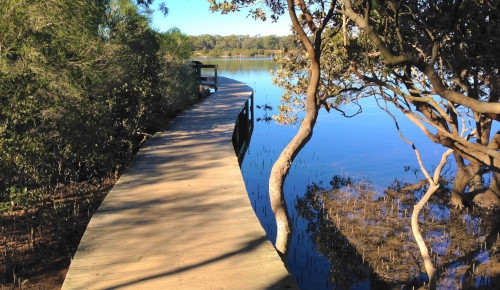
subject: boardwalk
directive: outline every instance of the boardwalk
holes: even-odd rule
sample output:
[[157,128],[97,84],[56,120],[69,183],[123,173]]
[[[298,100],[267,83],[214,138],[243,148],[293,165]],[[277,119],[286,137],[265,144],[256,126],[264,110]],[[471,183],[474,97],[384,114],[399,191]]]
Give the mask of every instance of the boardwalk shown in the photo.
[[63,289],[297,289],[296,284],[288,273],[272,245],[268,240],[251,207],[231,141],[234,124],[239,109],[252,92],[248,86],[219,76],[219,91],[192,109],[176,117],[166,130],[147,142],[104,201],[90,222],[67,274]]

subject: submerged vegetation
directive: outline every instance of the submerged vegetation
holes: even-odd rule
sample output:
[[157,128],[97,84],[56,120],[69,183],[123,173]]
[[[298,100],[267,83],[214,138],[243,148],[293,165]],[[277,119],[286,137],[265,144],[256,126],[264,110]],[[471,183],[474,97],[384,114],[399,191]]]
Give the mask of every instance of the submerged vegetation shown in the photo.
[[[376,191],[369,181],[355,181],[343,176],[335,175],[332,179],[330,188],[325,188],[318,184],[313,184],[308,187],[306,195],[298,200],[297,207],[300,216],[308,221],[308,229],[318,251],[330,260],[331,264],[329,283],[340,289],[351,289],[364,284],[394,289],[408,289],[422,287],[429,282],[419,250],[411,231],[410,221],[413,205],[420,199],[424,192],[422,188],[408,189],[407,185],[397,180],[382,193]],[[500,243],[498,239],[500,221],[496,213],[485,212],[473,207],[464,211],[456,210],[449,202],[450,184],[448,180],[442,180],[442,188],[433,195],[420,214],[423,234],[426,239],[434,265],[437,270],[438,284],[443,289],[497,288],[500,284]]]

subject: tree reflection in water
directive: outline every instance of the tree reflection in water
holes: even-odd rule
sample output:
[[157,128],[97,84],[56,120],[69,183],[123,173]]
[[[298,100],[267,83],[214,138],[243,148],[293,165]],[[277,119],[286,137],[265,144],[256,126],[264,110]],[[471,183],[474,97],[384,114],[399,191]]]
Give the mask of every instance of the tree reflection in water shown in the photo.
[[[424,286],[427,281],[427,277],[419,250],[411,232],[410,219],[413,206],[423,194],[425,190],[403,190],[405,185],[396,181],[383,193],[377,192],[369,181],[353,181],[343,176],[334,176],[330,183],[332,187],[328,190],[317,184],[309,185],[305,196],[297,200],[297,210],[300,216],[308,221],[308,230],[319,252],[330,260],[331,266],[329,279],[338,289],[375,288],[410,288]],[[435,193],[420,215],[421,230],[432,256],[434,265],[437,270],[438,288],[453,289],[495,288],[500,285],[500,244],[498,240],[500,225],[497,212],[486,213],[470,208],[463,210],[452,209],[448,204],[449,196],[445,180],[442,189]]]

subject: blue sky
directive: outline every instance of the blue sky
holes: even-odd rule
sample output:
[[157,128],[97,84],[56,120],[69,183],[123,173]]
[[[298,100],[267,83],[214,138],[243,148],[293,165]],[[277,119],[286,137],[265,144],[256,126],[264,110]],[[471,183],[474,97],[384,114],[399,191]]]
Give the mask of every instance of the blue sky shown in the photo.
[[164,2],[169,9],[169,15],[165,17],[159,12],[154,13],[152,19],[152,27],[163,33],[173,27],[179,28],[184,34],[191,35],[200,35],[204,34],[221,35],[248,35],[252,36],[259,35],[265,36],[270,35],[276,35],[281,36],[290,34],[290,27],[291,21],[285,13],[277,23],[269,21],[264,22],[247,18],[248,12],[243,11],[224,15],[217,13],[213,13],[209,11],[209,4],[207,0],[156,0],[153,8],[157,8],[157,3]]

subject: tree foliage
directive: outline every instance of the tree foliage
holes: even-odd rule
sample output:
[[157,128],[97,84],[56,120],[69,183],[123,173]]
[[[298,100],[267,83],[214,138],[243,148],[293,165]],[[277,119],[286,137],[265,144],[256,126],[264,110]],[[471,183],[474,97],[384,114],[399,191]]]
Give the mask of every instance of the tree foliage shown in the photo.
[[500,120],[499,88],[499,68],[500,58],[496,52],[500,46],[500,32],[497,28],[500,15],[498,3],[487,1],[441,1],[434,5],[419,1],[408,1],[403,4],[393,1],[373,1],[356,3],[346,2],[345,9],[338,11],[349,18],[359,30],[360,34],[370,40],[363,48],[362,58],[349,58],[352,65],[349,72],[365,85],[365,94],[374,96],[380,101],[391,104],[409,118],[434,142],[453,149],[458,170],[452,193],[452,202],[457,206],[462,207],[466,188],[477,190],[482,188],[482,176],[486,171],[493,170],[493,180],[486,194],[483,206],[500,205],[496,173],[500,168],[498,133],[491,133],[493,123]]
[[161,33],[159,38],[160,42],[160,53],[165,57],[172,59],[188,59],[192,55],[194,48],[189,36],[184,35],[178,28],[173,28],[162,34]]
[[[112,1],[108,4],[95,1],[72,1],[58,0],[42,1],[10,0],[0,6],[2,17],[0,45],[1,115],[1,170],[0,191],[4,192],[12,186],[34,190],[62,182],[85,180],[109,171],[133,152],[142,133],[154,131],[167,114],[180,109],[168,107],[165,83],[173,74],[166,76],[160,74],[167,62],[181,60],[191,54],[189,49],[182,52],[175,48],[178,39],[187,39],[180,32],[160,34],[150,29],[147,18],[140,14],[136,6],[127,0]],[[193,93],[180,90],[179,79],[173,83],[180,92]],[[2,194],[0,200],[5,201],[9,198]],[[189,73],[183,67],[184,74]]]
[[76,125],[74,121],[93,113],[90,107],[81,103],[88,97],[87,88],[98,76],[94,69],[100,46],[97,33],[97,28],[104,13],[103,9],[97,5],[88,4],[87,1],[31,1],[13,0],[1,5],[2,17],[0,47],[1,110],[2,128],[0,134],[1,149],[0,160],[2,166],[0,184],[1,193],[11,186],[34,188],[41,184],[45,185],[62,177],[66,169],[61,163],[78,162],[71,153],[71,147],[77,144],[70,144],[68,133],[75,134],[69,127],[63,133],[59,128],[61,124]]
[[[312,61],[315,56],[321,69],[321,75],[316,93],[319,102],[328,110],[332,108],[341,110],[344,102],[355,102],[357,98],[371,96],[376,98],[382,106],[389,104],[390,110],[400,110],[411,120],[434,142],[453,149],[458,171],[452,194],[452,202],[459,208],[473,197],[464,195],[465,190],[482,190],[484,173],[499,171],[500,161],[498,152],[500,136],[491,129],[500,118],[498,52],[500,36],[498,26],[500,15],[499,4],[494,1],[461,0],[430,3],[416,0],[403,2],[393,1],[301,1],[294,3],[279,0],[266,2],[261,8],[266,8],[272,15],[281,15],[285,6],[291,14],[298,11],[297,24],[294,28],[296,37],[303,40],[302,32],[309,39],[300,51],[286,51],[277,59],[283,67],[276,72],[276,83],[285,88],[284,103],[281,107],[282,113],[276,118],[282,122],[294,122],[298,120],[295,115],[307,105],[304,98],[308,89]],[[497,177],[494,173],[490,187],[476,201],[484,206],[500,205]],[[231,1],[231,5],[219,3],[212,4],[213,8],[232,11],[242,6],[256,5],[256,1]]]
[[[325,109],[329,111],[333,109],[339,112],[346,117],[351,117],[361,112],[361,107],[356,103],[362,91],[362,85],[356,82],[351,75],[343,73],[349,70],[350,63],[345,61],[346,51],[347,48],[343,42],[344,36],[338,28],[327,28],[322,43],[320,60],[322,69],[317,92],[318,100]],[[288,49],[283,51],[275,56],[275,61],[280,65],[280,69],[274,72],[273,84],[284,88],[284,94],[281,98],[282,103],[279,107],[279,114],[273,117],[278,123],[288,125],[300,122],[304,107],[309,78],[308,68],[311,62],[309,54],[299,50]],[[359,51],[360,43],[361,40],[351,34],[348,36],[349,42],[349,49],[354,52]],[[341,109],[348,104],[353,104],[357,110],[352,109],[348,112]]]
[[[1,18],[0,31],[0,115],[1,122],[0,133],[0,202],[9,202],[12,192],[41,192],[46,188],[69,182],[92,179],[117,169],[123,161],[129,158],[147,132],[154,132],[169,114],[182,108],[173,108],[170,94],[178,94],[174,98],[180,98],[179,93],[191,100],[196,91],[196,86],[188,81],[189,70],[182,61],[190,52],[189,47],[184,44],[184,52],[174,51],[171,43],[177,41],[168,34],[159,34],[148,27],[148,18],[140,13],[135,5],[126,0],[111,1],[21,0],[9,0],[0,5]],[[166,64],[164,58],[168,53],[173,55],[169,62],[176,60],[179,64],[170,67],[171,73],[164,74]],[[182,80],[175,76],[174,70],[181,70],[188,85],[181,86]],[[167,92],[169,86],[175,86],[175,93]],[[176,38],[187,38],[176,31]]]

